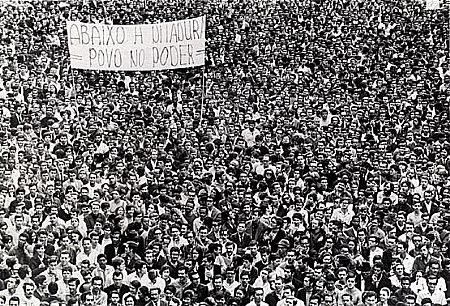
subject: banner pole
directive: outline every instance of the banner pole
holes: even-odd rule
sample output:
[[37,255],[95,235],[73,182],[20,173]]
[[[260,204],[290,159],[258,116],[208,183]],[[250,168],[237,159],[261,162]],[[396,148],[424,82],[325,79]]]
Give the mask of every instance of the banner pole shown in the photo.
[[201,101],[200,118],[200,124],[202,121],[203,117],[204,101],[206,93],[205,74],[205,70],[206,64],[205,64],[202,69],[202,94]]

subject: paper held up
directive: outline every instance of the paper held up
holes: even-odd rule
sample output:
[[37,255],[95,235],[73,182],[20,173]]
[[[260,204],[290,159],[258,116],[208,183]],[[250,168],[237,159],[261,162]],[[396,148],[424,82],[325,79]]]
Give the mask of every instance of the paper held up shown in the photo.
[[206,16],[196,18],[155,24],[126,25],[91,24],[76,22],[67,22],[67,28],[68,42],[72,68],[94,70],[110,70],[141,71],[175,69],[201,66],[205,64],[206,24]]

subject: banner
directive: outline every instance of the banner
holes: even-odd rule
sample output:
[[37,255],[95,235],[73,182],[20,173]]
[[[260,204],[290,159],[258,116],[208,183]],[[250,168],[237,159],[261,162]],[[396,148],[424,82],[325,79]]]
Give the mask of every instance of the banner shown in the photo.
[[426,0],[426,10],[436,10],[440,9],[440,0]]
[[206,16],[196,18],[156,24],[122,25],[92,24],[67,21],[68,44],[72,68],[93,70],[136,71],[162,70],[184,68],[205,65],[205,44]]

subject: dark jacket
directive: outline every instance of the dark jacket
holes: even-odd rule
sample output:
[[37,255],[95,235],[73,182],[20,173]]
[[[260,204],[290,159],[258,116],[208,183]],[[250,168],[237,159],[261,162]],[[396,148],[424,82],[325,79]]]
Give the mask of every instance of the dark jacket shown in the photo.
[[240,237],[238,233],[234,233],[234,234],[230,236],[230,240],[235,243],[236,243],[238,249],[243,249],[247,247],[252,239],[250,235],[244,232],[242,235],[242,237]]
[[366,281],[366,286],[365,291],[373,291],[379,294],[381,289],[384,287],[391,289],[392,285],[390,279],[385,275],[387,274],[382,273],[381,279],[376,283],[373,281],[372,277],[369,277]]
[[204,301],[208,296],[209,292],[208,288],[206,285],[200,284],[196,286],[192,283],[191,282],[184,290],[184,292],[188,290],[192,290],[193,291],[195,296],[193,302],[196,303],[200,303]]
[[127,293],[130,292],[130,288],[126,285],[124,284],[121,285],[120,289],[116,289],[118,288],[113,284],[104,289],[104,290],[108,295],[109,298],[112,291],[118,291],[120,296],[122,297],[123,296]]
[[276,306],[277,304],[280,299],[276,293],[275,292],[271,292],[266,296],[265,301],[269,306]]

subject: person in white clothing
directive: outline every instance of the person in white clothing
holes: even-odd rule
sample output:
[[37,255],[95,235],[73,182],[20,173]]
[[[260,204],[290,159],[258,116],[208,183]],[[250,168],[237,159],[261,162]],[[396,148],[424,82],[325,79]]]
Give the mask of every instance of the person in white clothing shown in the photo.
[[127,276],[124,281],[126,285],[131,286],[131,284],[134,280],[138,280],[141,284],[143,286],[147,286],[145,287],[150,288],[152,284],[148,275],[147,267],[146,263],[142,261],[138,261],[135,265],[135,272],[132,273]]
[[89,237],[85,237],[84,239],[83,237],[82,243],[83,251],[78,254],[76,258],[76,262],[77,266],[79,266],[83,260],[88,259],[91,265],[95,265],[97,261],[97,259],[98,253],[94,250],[92,248],[92,243],[90,238]]
[[35,285],[31,282],[25,282],[23,285],[23,294],[20,298],[20,306],[39,306],[40,304],[40,300],[34,296]]
[[439,290],[436,290],[436,287],[438,280],[435,276],[429,276],[427,281],[428,289],[429,290],[424,290],[419,292],[417,298],[417,302],[420,306],[422,301],[426,298],[432,299],[431,300],[433,305],[447,305],[447,301],[445,295],[445,293]]
[[277,302],[277,306],[304,306],[304,302],[294,297],[294,293],[295,289],[292,285],[285,285],[283,289],[283,297],[281,300]]

